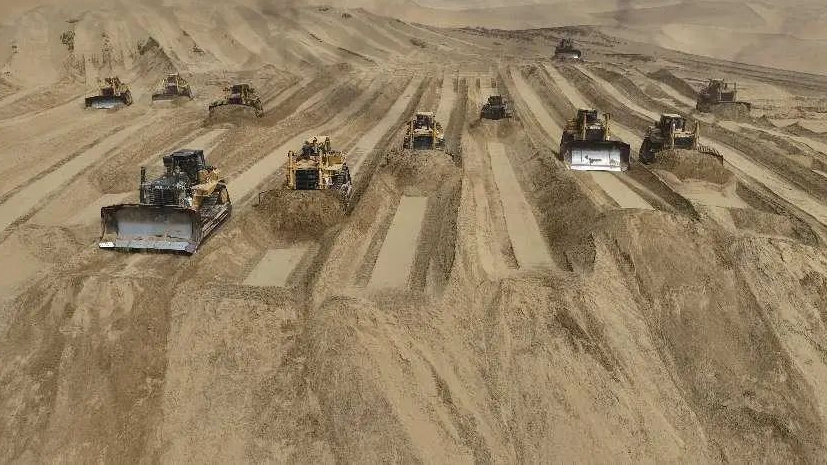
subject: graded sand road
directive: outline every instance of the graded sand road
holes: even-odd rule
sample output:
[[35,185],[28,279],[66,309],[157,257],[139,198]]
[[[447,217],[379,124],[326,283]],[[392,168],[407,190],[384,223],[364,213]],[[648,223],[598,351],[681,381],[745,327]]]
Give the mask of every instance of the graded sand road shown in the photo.
[[409,197],[403,196],[396,210],[391,224],[383,243],[368,285],[372,289],[395,288],[403,289],[407,287],[414,259],[417,251],[417,247],[428,202],[428,197]]
[[[512,69],[510,74],[514,82],[518,93],[537,119],[543,129],[550,137],[555,142],[560,140],[562,136],[562,130],[560,126],[548,112],[541,102],[540,98],[518,71]],[[625,184],[618,180],[618,176],[612,173],[603,173],[591,171],[590,176],[600,186],[603,191],[613,199],[620,208],[633,208],[654,209],[649,203]],[[589,108],[589,106],[576,90],[554,69],[552,77],[560,87],[566,97],[578,108]],[[623,138],[623,134],[617,133]]]
[[[752,161],[749,157],[742,152],[730,146],[717,141],[706,139],[704,143],[718,151],[724,157],[725,163],[732,168],[734,172],[742,174],[758,182],[783,199],[814,218],[823,225],[827,225],[827,207],[811,195],[794,186],[769,170]],[[659,118],[658,114],[643,109],[621,94],[616,88],[606,81],[589,73],[590,77],[603,89],[631,110],[654,121]],[[552,66],[546,66],[551,74]],[[559,78],[565,81],[562,76],[556,73]],[[618,125],[614,124],[617,132]]]
[[553,267],[553,262],[547,248],[545,240],[539,228],[532,209],[528,203],[506,153],[504,145],[498,142],[488,142],[487,147],[492,169],[505,215],[509,235],[517,261],[521,269],[527,270],[549,268]]

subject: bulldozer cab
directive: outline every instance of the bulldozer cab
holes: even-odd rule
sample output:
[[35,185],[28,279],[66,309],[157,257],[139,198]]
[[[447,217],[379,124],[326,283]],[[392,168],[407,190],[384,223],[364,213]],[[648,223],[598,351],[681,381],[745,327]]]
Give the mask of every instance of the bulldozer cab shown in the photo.
[[490,105],[499,106],[503,104],[503,97],[500,95],[493,95],[488,97],[488,102]]
[[186,174],[192,182],[200,182],[199,173],[210,168],[206,164],[204,154],[202,150],[182,150],[163,157],[163,163],[168,173],[172,173],[179,170]]
[[587,125],[594,124],[598,122],[598,115],[597,110],[593,109],[578,109],[577,118],[578,122],[583,122],[584,120]]
[[249,94],[253,92],[253,88],[248,84],[234,84],[229,88],[229,92],[232,98],[236,98],[240,99],[248,97]]
[[434,117],[432,113],[424,112],[420,112],[415,115],[414,125],[414,129],[432,129],[434,125],[433,122]]
[[664,134],[668,134],[674,132],[680,132],[685,130],[685,118],[679,115],[673,114],[662,114],[659,125],[661,130]]

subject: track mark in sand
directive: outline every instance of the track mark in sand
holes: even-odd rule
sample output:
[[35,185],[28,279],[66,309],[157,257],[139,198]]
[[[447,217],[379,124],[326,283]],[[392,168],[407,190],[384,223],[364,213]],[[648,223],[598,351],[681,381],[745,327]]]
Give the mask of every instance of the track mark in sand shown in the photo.
[[[793,186],[769,170],[752,161],[747,155],[736,149],[725,144],[712,140],[706,139],[704,143],[718,151],[724,158],[725,162],[731,166],[735,171],[755,180],[763,185],[784,200],[810,215],[823,225],[827,225],[827,208],[816,199],[804,191]],[[640,113],[652,119],[658,118],[660,116],[652,112]],[[618,99],[622,104],[627,105],[627,99]],[[612,87],[609,83],[602,81],[607,86]],[[595,81],[600,85],[600,80]]]
[[264,106],[269,107],[276,107],[280,105],[297,93],[299,91],[311,83],[315,79],[311,76],[303,79],[293,85],[264,101]]
[[554,65],[547,63],[543,65],[549,75],[565,96],[572,104],[576,108],[590,108],[591,106],[583,95],[573,86],[569,82],[557,69]]
[[373,289],[388,288],[403,288],[407,287],[419,240],[421,230],[427,208],[428,197],[402,197],[380,251],[369,282],[368,287]]
[[519,71],[514,72],[514,69],[510,69],[510,74],[515,85],[518,93],[528,106],[530,111],[540,123],[541,129],[547,133],[555,141],[560,140],[562,136],[562,130],[560,126],[542,104],[539,96],[525,80]]
[[119,204],[124,202],[133,194],[127,193],[121,193],[119,194],[105,194],[90,204],[86,206],[67,221],[66,225],[71,226],[92,224],[101,219],[101,208],[105,206]]
[[248,169],[229,178],[229,189],[234,198],[239,199],[235,202],[237,206],[248,199],[257,187],[271,176],[281,170],[285,163],[288,151],[298,149],[309,134],[321,134],[328,133],[348,120],[372,98],[379,89],[382,79],[374,79],[370,86],[352,101],[348,107],[339,113],[331,120],[319,126],[302,132],[272,151],[269,155],[260,160]]
[[764,168],[750,160],[748,156],[733,148],[718,142],[708,140],[704,142],[718,151],[724,158],[725,162],[738,171],[762,184],[781,198],[810,215],[822,224],[827,226],[827,207],[815,198],[804,191],[793,186],[769,170]]
[[812,171],[826,178],[827,178],[827,173],[823,171],[815,169],[812,170]]
[[129,138],[152,121],[136,124],[121,131],[107,138],[85,152],[69,161],[60,167],[22,189],[12,196],[0,206],[0,231],[4,230],[16,221],[30,212],[41,201],[64,184],[79,174],[89,166],[124,143]]
[[401,95],[380,121],[376,123],[373,128],[359,139],[350,153],[350,160],[355,160],[350,166],[351,175],[355,176],[368,156],[389,130],[398,122],[423,80],[422,76],[412,79]]
[[549,253],[547,245],[538,225],[530,205],[526,199],[509,159],[506,154],[504,144],[497,142],[489,142],[487,147],[495,182],[499,191],[508,231],[512,243],[512,247],[518,263],[521,269],[540,269],[553,267],[554,263]]
[[269,249],[256,266],[249,274],[243,282],[243,285],[259,287],[285,287],[289,277],[309,248],[309,244],[303,243],[289,248],[273,249]]
[[446,73],[443,78],[439,103],[438,107],[435,113],[436,120],[442,124],[444,132],[448,133],[448,125],[451,113],[455,103],[456,98],[456,94],[454,90],[454,78]]
[[618,177],[609,172],[592,172],[592,179],[622,208],[627,209],[644,209],[653,210],[652,206],[624,183],[620,181]]
[[[331,85],[321,89],[304,101],[301,105],[294,110],[293,114],[299,114],[304,112],[326,98],[333,94],[340,86],[336,85]],[[359,81],[359,78],[353,78],[341,84],[344,85],[351,84]]]
[[[618,176],[623,176],[609,173],[590,171],[591,178],[622,208],[633,208],[654,209],[649,203],[621,181]],[[562,131],[559,125],[540,102],[540,98],[518,72],[512,70],[511,74],[519,93],[546,132],[555,140],[559,140],[562,136]],[[565,96],[576,106],[582,108],[589,108],[590,106],[585,100],[559,73],[553,66],[547,65],[553,72],[549,71],[556,84],[560,86]],[[632,145],[634,139],[640,140],[628,130],[615,124],[612,131]]]
[[621,92],[613,85],[607,81],[596,75],[582,65],[575,65],[574,67],[591,79],[608,94],[627,108],[648,118],[654,120],[658,120],[661,116],[656,112],[650,111],[638,105]]
[[689,107],[694,108],[696,104],[694,100],[683,94],[674,88],[663,82],[647,77],[650,83],[651,83],[658,87],[665,93],[673,100],[678,103]]

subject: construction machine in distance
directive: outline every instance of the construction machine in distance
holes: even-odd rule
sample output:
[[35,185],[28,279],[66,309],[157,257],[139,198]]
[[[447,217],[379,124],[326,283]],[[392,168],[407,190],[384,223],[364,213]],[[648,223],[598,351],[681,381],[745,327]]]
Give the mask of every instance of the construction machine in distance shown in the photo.
[[99,91],[97,95],[85,98],[85,108],[106,109],[111,109],[122,105],[127,106],[131,105],[133,102],[132,96],[128,86],[121,81],[117,76],[107,77],[98,83]]
[[218,169],[207,164],[202,150],[180,150],[163,157],[164,174],[153,180],[146,180],[146,167],[141,168],[139,203],[107,206],[101,209],[102,232],[99,244],[99,248],[129,251],[163,251],[193,254],[205,238],[230,216],[232,208],[226,185]]
[[342,201],[345,205],[349,202],[352,192],[352,181],[349,169],[346,162],[346,153],[334,150],[328,136],[315,136],[305,142],[299,152],[289,151],[286,178],[286,184],[289,189],[296,190],[335,190],[339,192]]
[[434,113],[432,112],[417,111],[412,119],[408,122],[403,143],[403,149],[422,150],[429,150],[444,147],[444,136],[440,122],[436,121]]
[[496,120],[507,118],[511,118],[513,115],[507,99],[500,95],[491,95],[482,106],[480,112],[480,118]]
[[193,98],[192,90],[188,82],[177,73],[169,73],[166,78],[161,81],[156,91],[152,96],[152,102],[165,101],[170,101],[183,97],[191,99]]
[[722,79],[710,79],[705,88],[699,92],[697,100],[696,109],[701,112],[711,112],[722,108],[727,109],[731,109],[748,114],[751,109],[751,104],[748,102],[736,100],[737,92],[737,83],[732,82],[728,82]]
[[235,105],[248,107],[253,109],[257,117],[262,117],[264,112],[262,103],[255,89],[249,84],[244,83],[240,84],[235,84],[225,88],[225,98],[212,102],[209,106],[209,112],[211,117],[217,108],[229,105]]
[[576,116],[566,123],[561,139],[559,153],[563,162],[572,170],[593,171],[626,171],[629,167],[630,145],[621,141],[610,140],[610,114],[604,114],[602,119],[598,116],[598,111],[593,109],[578,109]]
[[648,128],[646,134],[639,151],[639,160],[643,163],[649,164],[655,161],[658,153],[672,149],[692,150],[711,155],[723,163],[723,158],[715,149],[701,145],[699,141],[700,124],[696,122],[693,129],[689,130],[685,116],[674,114],[662,114],[659,121]]
[[554,59],[562,61],[582,61],[582,52],[576,48],[572,39],[568,38],[562,38],[557,46],[556,46],[554,54]]

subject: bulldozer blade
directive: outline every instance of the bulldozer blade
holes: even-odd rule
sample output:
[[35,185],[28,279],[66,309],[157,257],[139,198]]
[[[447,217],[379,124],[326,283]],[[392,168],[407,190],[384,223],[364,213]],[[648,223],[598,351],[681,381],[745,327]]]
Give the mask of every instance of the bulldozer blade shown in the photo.
[[151,98],[153,102],[166,101],[171,101],[176,99],[180,97],[184,97],[184,95],[170,94],[153,94]]
[[[129,251],[150,250],[180,252],[188,254],[195,253],[203,237],[201,213],[190,209],[174,206],[161,206],[138,204],[120,204],[101,208],[102,233],[99,244],[99,248]],[[210,232],[218,224],[211,224]]]
[[574,141],[567,144],[562,155],[565,163],[573,170],[588,171],[626,171],[629,167],[630,145],[619,141]]
[[90,97],[85,99],[85,103],[87,108],[91,107],[97,109],[110,109],[122,106],[126,106],[124,102],[120,97],[114,97],[96,96],[94,97]]

